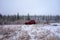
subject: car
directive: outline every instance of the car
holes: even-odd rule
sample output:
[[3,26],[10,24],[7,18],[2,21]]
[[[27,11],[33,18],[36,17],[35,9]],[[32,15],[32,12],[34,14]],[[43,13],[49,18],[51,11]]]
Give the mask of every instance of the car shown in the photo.
[[30,20],[27,22],[24,23],[26,24],[36,24],[35,20]]

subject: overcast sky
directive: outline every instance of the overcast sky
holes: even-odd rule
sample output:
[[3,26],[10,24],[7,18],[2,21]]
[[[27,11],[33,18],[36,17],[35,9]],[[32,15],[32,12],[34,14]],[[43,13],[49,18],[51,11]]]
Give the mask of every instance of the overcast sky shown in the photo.
[[5,15],[13,15],[14,13],[14,15],[18,13],[18,11],[20,15],[27,15],[29,13],[31,15],[60,15],[59,12],[60,14],[60,0],[0,0],[0,13],[4,14]]

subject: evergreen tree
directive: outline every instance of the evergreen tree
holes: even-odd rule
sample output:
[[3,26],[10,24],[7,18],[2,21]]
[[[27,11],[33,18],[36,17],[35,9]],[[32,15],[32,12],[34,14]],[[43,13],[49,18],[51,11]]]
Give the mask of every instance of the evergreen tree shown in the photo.
[[0,14],[0,20],[2,18],[2,14]]
[[30,17],[28,12],[27,20],[30,20]]
[[19,20],[19,13],[17,13],[17,20]]

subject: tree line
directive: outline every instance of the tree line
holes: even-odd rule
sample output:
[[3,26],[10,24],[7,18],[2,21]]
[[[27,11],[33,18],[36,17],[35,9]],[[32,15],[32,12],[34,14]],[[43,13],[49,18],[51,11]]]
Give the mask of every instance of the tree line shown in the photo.
[[[41,15],[39,16],[34,15],[36,16],[30,16],[29,14],[26,16],[20,16],[18,12],[17,15],[4,15],[0,14],[0,24],[4,24],[3,23],[5,24],[9,22],[13,22],[18,20],[22,20],[20,19],[25,20],[23,19],[27,20],[31,20],[32,17],[37,18],[39,18],[36,20],[39,20],[39,22],[42,18],[43,21],[46,20],[46,22],[52,21],[53,23],[53,21],[56,22],[60,22],[60,16],[59,15],[53,16],[44,16],[46,15],[42,16]],[[40,17],[41,19],[39,19]]]

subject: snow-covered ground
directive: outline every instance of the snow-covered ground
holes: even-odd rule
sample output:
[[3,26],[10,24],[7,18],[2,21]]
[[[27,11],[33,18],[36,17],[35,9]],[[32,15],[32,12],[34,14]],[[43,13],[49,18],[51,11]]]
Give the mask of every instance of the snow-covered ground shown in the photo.
[[42,24],[30,25],[0,25],[0,40],[60,40],[60,23],[52,23],[48,25],[44,24],[46,25]]

